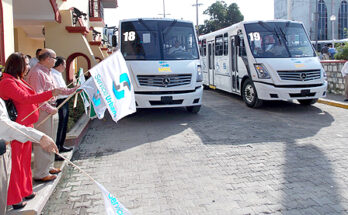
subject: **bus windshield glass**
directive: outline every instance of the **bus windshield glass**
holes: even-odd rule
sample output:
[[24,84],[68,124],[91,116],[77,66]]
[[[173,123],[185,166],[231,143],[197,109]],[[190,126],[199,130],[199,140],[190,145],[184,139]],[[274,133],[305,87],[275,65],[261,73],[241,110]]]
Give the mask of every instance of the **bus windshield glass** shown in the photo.
[[249,24],[245,24],[245,28],[248,38],[249,45],[252,53],[255,58],[294,58],[311,57],[315,57],[316,54],[310,41],[304,29],[302,24],[297,23],[285,22],[265,22],[259,21],[261,22]]
[[188,60],[199,59],[196,37],[192,23],[182,22],[175,20],[146,20],[140,19],[136,21],[121,22],[121,52],[126,60]]

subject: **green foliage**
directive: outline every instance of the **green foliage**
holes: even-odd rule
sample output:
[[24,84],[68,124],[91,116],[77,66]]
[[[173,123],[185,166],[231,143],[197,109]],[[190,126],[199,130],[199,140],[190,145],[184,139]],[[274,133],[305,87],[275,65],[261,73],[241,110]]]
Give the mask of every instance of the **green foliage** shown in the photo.
[[244,16],[241,13],[237,4],[233,3],[228,6],[227,5],[224,1],[216,1],[216,2],[209,6],[208,9],[203,12],[205,14],[210,16],[210,19],[204,21],[204,25],[199,25],[199,30],[200,34],[204,34],[218,30],[239,22],[244,20]]
[[69,102],[69,114],[68,127],[68,131],[72,130],[71,129],[80,118],[83,114],[85,114],[84,106],[82,101],[81,96],[78,96],[77,104],[76,108],[73,108],[73,104],[75,99],[75,95]]
[[335,59],[340,60],[348,60],[348,43],[344,43],[346,44],[337,47],[336,50],[337,48],[337,53],[335,55]]

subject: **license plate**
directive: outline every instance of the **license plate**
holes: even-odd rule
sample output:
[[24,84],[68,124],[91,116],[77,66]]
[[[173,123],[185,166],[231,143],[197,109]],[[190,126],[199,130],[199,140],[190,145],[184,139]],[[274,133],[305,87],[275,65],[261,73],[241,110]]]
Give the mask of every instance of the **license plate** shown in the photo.
[[308,89],[304,90],[301,90],[301,95],[304,96],[308,96],[310,94],[310,90]]
[[173,101],[173,97],[171,96],[161,96],[161,102],[167,104],[171,103]]

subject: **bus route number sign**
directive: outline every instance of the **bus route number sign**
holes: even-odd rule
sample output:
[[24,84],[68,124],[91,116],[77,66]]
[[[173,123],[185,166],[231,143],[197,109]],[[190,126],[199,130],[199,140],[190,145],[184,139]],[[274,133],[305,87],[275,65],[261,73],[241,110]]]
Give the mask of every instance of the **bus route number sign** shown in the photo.
[[134,41],[136,37],[136,35],[134,31],[131,31],[123,33],[124,39],[125,42],[130,41]]

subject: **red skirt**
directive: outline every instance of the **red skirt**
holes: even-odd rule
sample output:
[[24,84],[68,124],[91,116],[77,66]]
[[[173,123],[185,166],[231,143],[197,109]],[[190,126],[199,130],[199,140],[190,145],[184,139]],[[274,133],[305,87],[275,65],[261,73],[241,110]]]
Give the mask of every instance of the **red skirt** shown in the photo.
[[7,205],[11,205],[20,203],[24,197],[28,196],[33,193],[32,181],[31,160],[32,144],[30,141],[23,143],[15,140],[11,142],[12,164],[12,168],[10,178],[7,200]]

